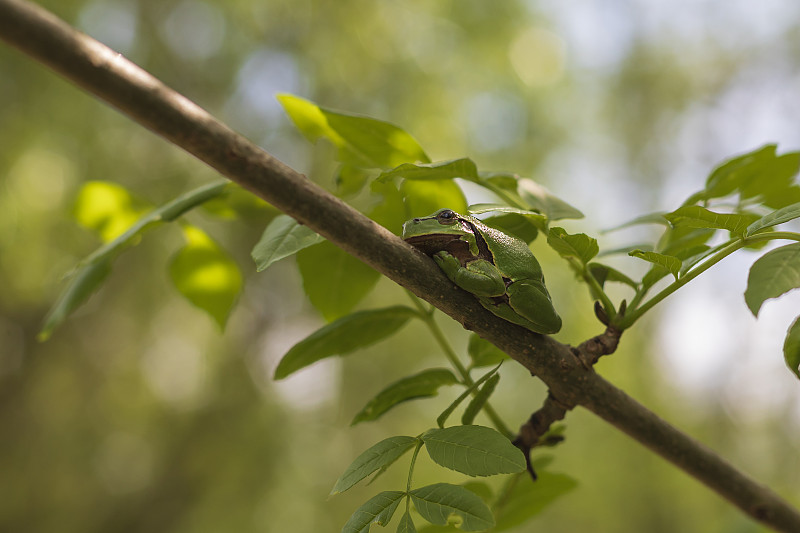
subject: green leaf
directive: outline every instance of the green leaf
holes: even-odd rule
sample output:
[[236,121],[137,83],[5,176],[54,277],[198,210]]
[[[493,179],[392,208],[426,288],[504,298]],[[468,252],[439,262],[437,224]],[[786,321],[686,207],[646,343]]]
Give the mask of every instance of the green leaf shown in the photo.
[[676,257],[659,253],[640,250],[634,250],[628,253],[630,256],[642,259],[663,268],[677,279],[679,274],[682,262]]
[[310,301],[326,320],[332,320],[348,313],[370,292],[380,277],[376,271],[334,245],[327,241],[299,251],[296,256],[299,269],[302,276],[304,289]]
[[407,493],[400,491],[383,491],[372,498],[359,507],[353,514],[343,528],[341,533],[369,533],[370,526],[374,523],[384,526],[390,521],[400,501]]
[[192,304],[206,311],[223,327],[232,308],[242,288],[242,278],[238,267],[229,254],[222,249],[204,232],[196,227],[186,225],[183,229],[186,245],[174,255],[170,265],[170,275],[175,286]]
[[628,285],[634,289],[638,289],[638,284],[625,274],[609,266],[596,262],[592,262],[588,264],[589,271],[599,283],[602,288],[606,282],[616,282]]
[[416,529],[414,525],[413,521],[409,512],[408,511],[403,514],[401,518],[397,528],[397,533],[416,533]]
[[668,228],[659,240],[656,250],[660,253],[667,255],[672,255],[678,257],[682,250],[691,249],[706,244],[714,235],[716,230],[707,228],[699,229],[687,227]]
[[667,220],[676,227],[706,228],[713,229],[722,229],[727,230],[734,234],[742,235],[749,225],[760,218],[756,215],[750,214],[723,214],[710,211],[700,206],[683,206],[675,211],[664,215]]
[[393,383],[377,394],[354,418],[351,425],[366,421],[373,421],[395,406],[403,402],[415,399],[436,396],[441,386],[454,384],[459,382],[452,372],[446,369],[430,369],[414,375],[404,378]]
[[487,476],[520,472],[526,469],[524,454],[505,437],[494,429],[476,425],[464,425],[438,429],[433,429],[426,432],[421,437],[432,460],[444,467],[472,476]]
[[752,235],[760,231],[795,219],[800,217],[800,203],[796,203],[774,211],[760,218],[748,226],[744,234],[745,237]]
[[577,259],[582,265],[586,265],[599,251],[597,240],[582,233],[572,235],[567,233],[563,228],[557,227],[552,227],[549,232],[547,241],[550,246],[563,257],[568,259],[573,258]]
[[553,473],[544,470],[534,462],[534,467],[537,471],[538,479],[535,483],[528,475],[520,475],[509,478],[498,502],[493,509],[497,519],[497,525],[493,531],[499,532],[514,528],[524,523],[538,515],[551,504],[576,488],[578,484],[575,479],[565,474]]
[[417,510],[423,518],[436,525],[446,525],[452,516],[462,531],[482,531],[494,526],[494,519],[491,512],[481,498],[463,487],[445,483],[438,483],[410,491],[410,495]]
[[208,313],[223,330],[242,289],[243,283],[240,271],[236,263],[227,252],[222,249],[206,234],[197,227],[187,226],[183,228],[187,244],[175,254],[169,266],[171,280],[180,293],[194,305]]
[[273,263],[288,256],[292,255],[298,251],[323,241],[323,237],[307,227],[300,224],[294,219],[286,215],[280,215],[273,219],[265,229],[260,240],[252,250],[251,255],[256,264],[258,273],[263,271]]
[[309,101],[292,95],[281,94],[278,99],[296,126],[312,143],[321,138],[326,138],[338,148],[338,160],[348,164],[365,168],[392,168],[405,163],[430,162],[429,158],[414,138],[409,134],[397,126],[375,119],[336,112],[320,107]]
[[359,193],[364,187],[370,178],[372,172],[356,166],[342,163],[336,171],[335,180],[338,196],[343,197],[350,197]]
[[111,271],[110,259],[106,259],[80,267],[75,275],[70,280],[46,316],[42,327],[37,338],[41,341],[47,340],[55,329],[78,307],[86,301],[92,293],[96,291]]
[[460,403],[476,390],[500,368],[502,361],[496,367],[485,374],[470,386],[437,417],[437,425],[442,429],[447,419],[460,404]]
[[769,144],[756,150],[728,160],[713,170],[706,182],[706,190],[698,194],[701,199],[719,198],[734,193],[759,173],[759,169],[768,161],[775,158],[777,145]]
[[467,206],[466,199],[460,187],[453,180],[439,180],[435,181],[404,181],[400,188],[405,200],[407,218],[427,216],[441,208],[447,207],[457,212],[464,212]]
[[[201,186],[182,195],[139,218],[126,230],[82,260],[70,275],[71,280],[48,313],[38,339],[43,340],[49,338],[55,328],[63,322],[71,312],[87,300],[88,296],[96,290],[111,270],[111,263],[122,251],[138,242],[145,231],[158,225],[165,221],[173,221],[186,212],[199,205],[225,194],[230,184],[226,179]],[[77,208],[84,222],[109,236],[117,232],[116,223],[109,225],[102,215],[102,209],[84,205]],[[103,186],[94,189],[95,193],[99,191],[115,191],[121,194],[117,199],[125,198],[126,192]],[[90,203],[103,201],[105,192],[84,201]]]
[[472,333],[469,338],[468,349],[468,353],[472,362],[471,367],[475,368],[496,365],[509,358],[507,354],[488,341],[480,337],[476,334]]
[[551,194],[547,189],[530,179],[523,178],[518,180],[518,192],[523,201],[533,209],[539,211],[547,217],[551,221],[563,219],[577,219],[585,217],[582,212],[559,198]]
[[800,317],[798,317],[788,330],[783,349],[785,361],[790,370],[800,379]]
[[370,184],[370,190],[373,197],[378,199],[374,207],[369,213],[369,217],[396,234],[401,232],[403,224],[408,218],[406,207],[403,196],[397,186],[392,182],[381,183],[373,180]]
[[334,495],[347,490],[377,470],[391,464],[417,444],[418,438],[405,436],[395,436],[382,440],[362,453],[354,460],[337,481],[330,494]]
[[500,378],[500,374],[495,374],[490,378],[489,378],[480,390],[472,399],[463,413],[461,421],[463,425],[471,425],[477,415],[486,403],[498,384]]
[[131,226],[144,214],[146,204],[135,198],[123,187],[114,183],[101,181],[89,181],[83,185],[76,199],[74,210],[74,215],[79,224],[98,233],[104,242],[109,242],[125,232]]
[[404,163],[390,170],[382,172],[377,179],[381,181],[387,181],[398,177],[408,180],[443,180],[447,179],[460,178],[474,181],[478,179],[478,173],[475,163],[471,160],[467,158],[463,158],[453,160],[419,164],[408,163]]
[[800,242],[775,249],[765,254],[754,263],[749,272],[747,287],[745,293],[745,300],[752,313],[757,317],[764,300],[777,297],[793,289],[800,287]]
[[395,306],[381,309],[361,311],[350,314],[324,326],[293,346],[283,357],[275,371],[274,379],[279,380],[319,360],[336,355],[344,355],[373,344],[393,334],[405,324],[408,319],[417,315],[414,310],[403,306]]

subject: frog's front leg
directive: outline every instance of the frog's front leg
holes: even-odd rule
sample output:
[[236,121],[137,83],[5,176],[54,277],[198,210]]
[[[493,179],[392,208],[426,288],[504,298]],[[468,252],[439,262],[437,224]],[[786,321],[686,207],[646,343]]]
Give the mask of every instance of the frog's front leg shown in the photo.
[[507,288],[508,304],[515,312],[529,321],[535,326],[530,328],[539,333],[550,334],[558,332],[561,328],[562,322],[553,305],[546,288],[540,283],[529,280],[520,280],[510,284]]
[[473,294],[486,297],[499,296],[505,293],[505,282],[499,270],[491,262],[481,259],[477,259],[469,262],[463,267],[460,261],[448,252],[440,251],[432,256],[435,261],[445,273],[455,284]]

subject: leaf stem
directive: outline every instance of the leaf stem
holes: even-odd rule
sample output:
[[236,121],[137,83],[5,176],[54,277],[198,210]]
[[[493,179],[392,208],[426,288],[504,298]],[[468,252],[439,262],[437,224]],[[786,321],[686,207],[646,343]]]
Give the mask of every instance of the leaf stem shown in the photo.
[[[733,240],[708,259],[704,261],[665,288],[642,305],[631,310],[618,326],[622,329],[627,329],[644,314],[667,297],[718,263],[726,257],[748,245],[760,242],[782,239],[787,240],[800,241],[800,234],[791,232],[767,232]],[[632,303],[638,303],[636,296]]]
[[407,479],[407,487],[406,492],[408,493],[411,491],[412,479],[416,461],[420,450],[424,442],[421,437],[417,437],[417,443],[414,450],[409,468],[409,471]]
[[[422,319],[424,321],[452,366],[457,370],[466,386],[469,387],[473,385],[474,381],[469,374],[469,370],[463,365],[439,326],[435,321],[432,310],[427,310],[416,296],[408,292],[410,297],[419,311]],[[511,440],[516,436],[508,427],[491,405],[487,401],[482,408],[497,430]]]

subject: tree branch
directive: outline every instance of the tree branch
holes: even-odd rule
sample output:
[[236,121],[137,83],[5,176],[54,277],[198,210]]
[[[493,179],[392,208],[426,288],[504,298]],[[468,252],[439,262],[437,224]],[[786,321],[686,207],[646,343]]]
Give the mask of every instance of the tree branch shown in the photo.
[[124,57],[78,31],[37,5],[19,0],[0,0],[0,38],[41,62],[118,109],[133,119],[186,151],[318,233],[500,347],[545,382],[558,403],[566,407],[580,405],[588,409],[706,484],[752,517],[779,531],[800,531],[800,514],[772,491],[755,483],[710,451],[656,416],[579,361],[572,348],[499,319],[481,306],[470,294],[454,287],[431,261],[381,226],[361,214],[242,137],[189,100],[170,89]]

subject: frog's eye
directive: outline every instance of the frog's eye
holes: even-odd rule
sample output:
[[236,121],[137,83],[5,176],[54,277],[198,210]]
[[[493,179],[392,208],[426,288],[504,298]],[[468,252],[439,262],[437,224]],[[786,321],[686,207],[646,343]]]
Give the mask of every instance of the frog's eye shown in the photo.
[[437,218],[440,223],[449,225],[455,223],[457,219],[457,215],[453,210],[445,209],[437,214]]

